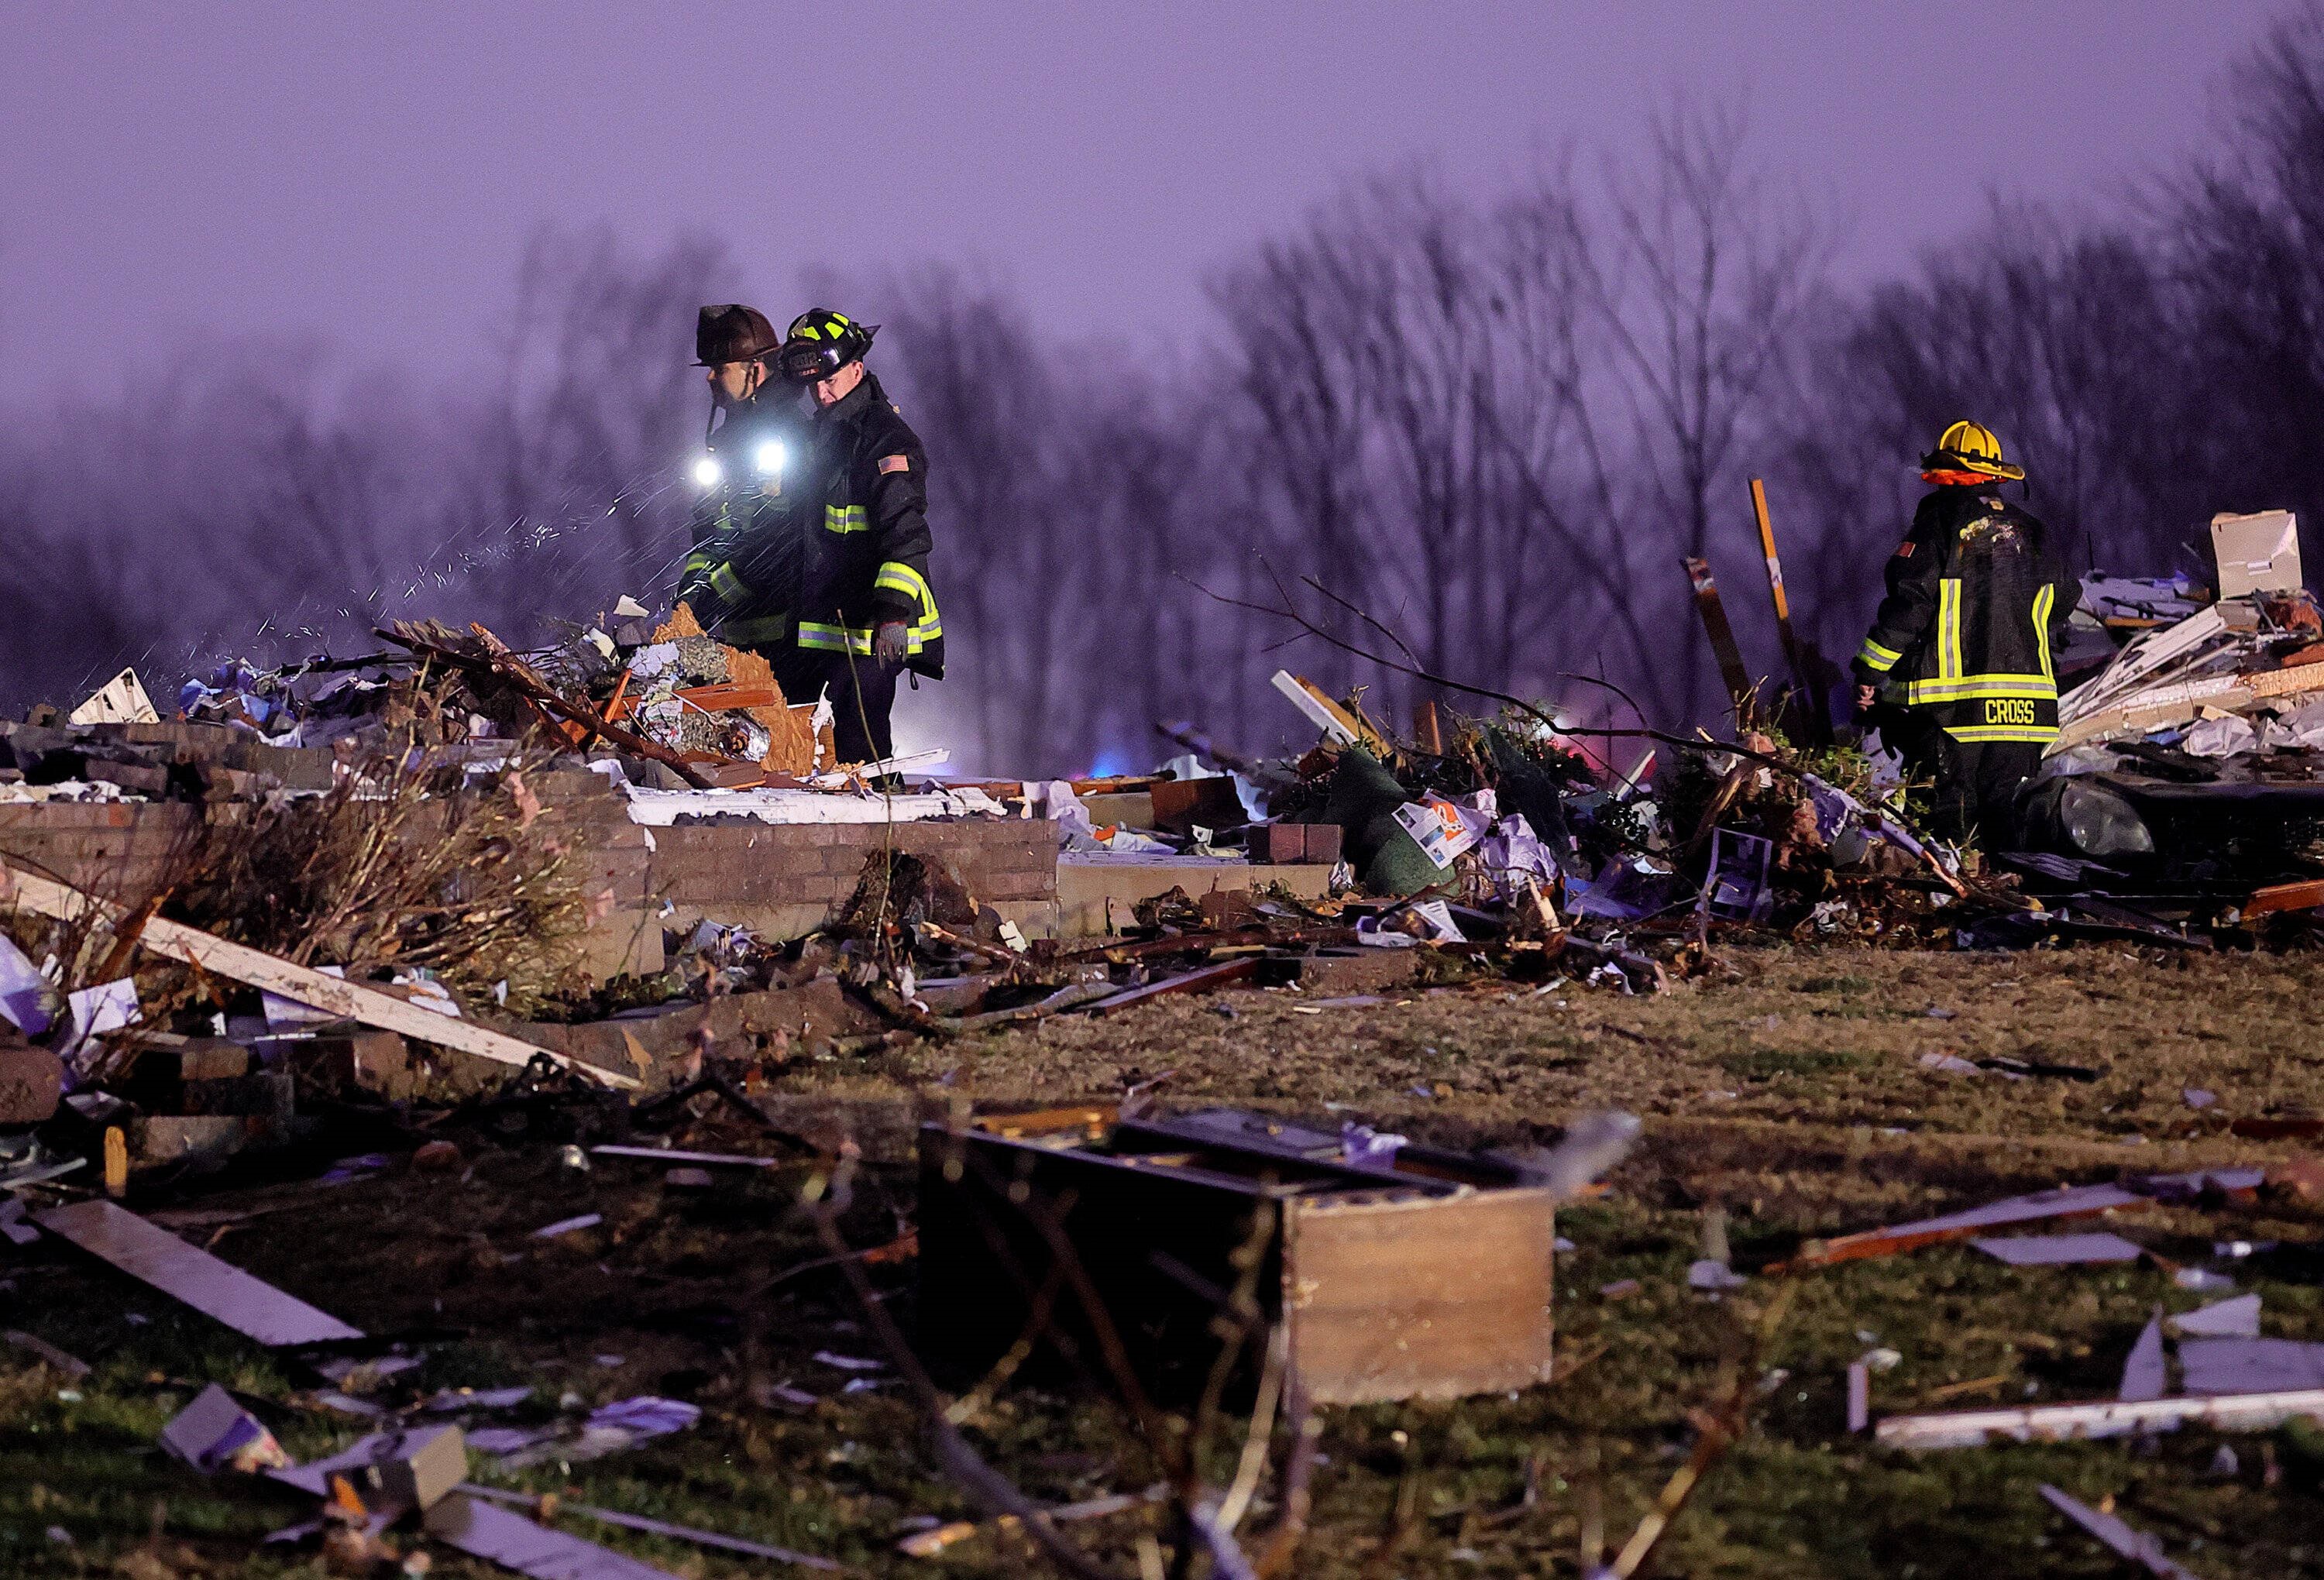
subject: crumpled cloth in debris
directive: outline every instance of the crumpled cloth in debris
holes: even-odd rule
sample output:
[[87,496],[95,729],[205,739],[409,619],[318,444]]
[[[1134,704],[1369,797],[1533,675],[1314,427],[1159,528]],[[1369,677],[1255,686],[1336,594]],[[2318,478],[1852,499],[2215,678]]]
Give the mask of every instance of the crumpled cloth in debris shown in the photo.
[[2240,716],[2229,714],[2200,721],[2187,730],[2181,741],[2181,749],[2192,756],[2207,758],[2227,758],[2253,749],[2258,743],[2258,732],[2249,721]]

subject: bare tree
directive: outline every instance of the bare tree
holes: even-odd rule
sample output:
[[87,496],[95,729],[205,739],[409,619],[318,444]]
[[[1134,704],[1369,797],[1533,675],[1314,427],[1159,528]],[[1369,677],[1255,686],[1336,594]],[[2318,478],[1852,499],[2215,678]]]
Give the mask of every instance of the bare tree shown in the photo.
[[[1630,473],[1639,484],[1626,514],[1678,555],[1711,558],[1714,518],[1742,521],[1722,501],[1740,499],[1738,464],[1743,447],[1762,431],[1762,407],[1830,250],[1825,232],[1803,205],[1779,193],[1745,162],[1744,117],[1733,110],[1694,111],[1681,107],[1659,115],[1652,124],[1652,166],[1642,171],[1611,164],[1607,181],[1614,233],[1591,275],[1593,295],[1615,352],[1609,373],[1621,386],[1635,426]],[[1688,621],[1688,662],[1677,694],[1683,716],[1694,717],[1706,677],[1704,637]]]

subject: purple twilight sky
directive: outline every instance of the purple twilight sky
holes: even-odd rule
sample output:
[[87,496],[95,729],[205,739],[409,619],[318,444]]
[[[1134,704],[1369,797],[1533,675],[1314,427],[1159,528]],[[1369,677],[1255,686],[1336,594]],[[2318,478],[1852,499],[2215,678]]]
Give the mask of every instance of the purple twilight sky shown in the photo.
[[515,260],[540,222],[607,223],[634,248],[658,248],[687,228],[721,235],[742,263],[731,289],[784,316],[798,270],[825,262],[849,271],[934,257],[978,265],[1017,287],[1046,323],[1068,335],[1169,335],[1202,312],[1204,272],[1360,170],[1420,158],[1476,191],[1561,142],[1631,149],[1647,112],[1676,91],[1745,97],[1759,157],[1853,218],[1842,274],[1865,279],[1976,217],[1987,194],[2107,200],[2204,139],[2221,106],[2221,71],[2283,6],[2270,0],[2029,0],[1971,8],[1853,3],[1466,4],[889,5],[853,7],[718,5],[123,4],[0,0],[0,400],[118,390],[124,356],[208,332],[322,332],[355,355],[447,374],[465,367],[509,302]]

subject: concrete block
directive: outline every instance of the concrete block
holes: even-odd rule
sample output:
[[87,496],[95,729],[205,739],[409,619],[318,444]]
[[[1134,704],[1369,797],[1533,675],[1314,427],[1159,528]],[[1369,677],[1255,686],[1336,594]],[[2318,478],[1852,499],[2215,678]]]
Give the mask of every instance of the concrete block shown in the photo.
[[0,1043],[0,1125],[23,1125],[46,1122],[57,1110],[61,1089],[61,1064],[57,1055],[46,1049],[32,1046],[7,1033]]
[[399,1033],[371,1027],[304,1036],[290,1035],[264,1038],[255,1044],[263,1061],[280,1066],[286,1080],[292,1075],[331,1089],[364,1089],[393,1101],[415,1097],[427,1079],[427,1066],[411,1059],[410,1046]]

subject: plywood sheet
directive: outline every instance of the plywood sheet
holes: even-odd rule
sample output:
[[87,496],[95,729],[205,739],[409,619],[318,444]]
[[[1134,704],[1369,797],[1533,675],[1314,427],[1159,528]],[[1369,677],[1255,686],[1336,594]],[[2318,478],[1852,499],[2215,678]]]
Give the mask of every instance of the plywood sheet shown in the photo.
[[1548,1191],[1512,1189],[1428,1199],[1393,1191],[1294,1201],[1288,1205],[1283,1297],[1292,1360],[1311,1401],[1342,1405],[1408,1398],[1448,1398],[1533,1385],[1550,1377],[1554,1213]]

